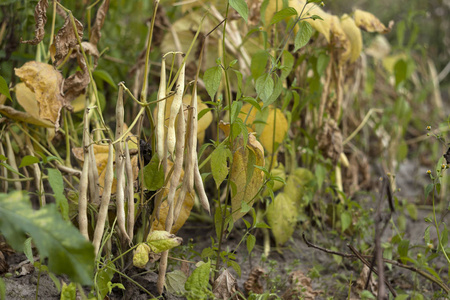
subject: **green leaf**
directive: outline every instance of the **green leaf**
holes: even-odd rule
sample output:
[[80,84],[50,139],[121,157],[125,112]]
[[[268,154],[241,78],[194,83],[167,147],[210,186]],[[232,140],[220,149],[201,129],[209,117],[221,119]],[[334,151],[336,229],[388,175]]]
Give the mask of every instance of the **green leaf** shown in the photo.
[[203,78],[205,85],[207,91],[210,97],[214,100],[215,95],[220,85],[220,83],[222,75],[222,70],[220,66],[216,66],[210,68],[205,71]]
[[256,243],[256,237],[254,235],[250,234],[247,237],[247,241],[246,241],[248,253],[250,254],[252,251]]
[[203,290],[203,288],[208,286],[210,272],[211,262],[209,261],[206,263],[204,263],[197,267],[192,273],[187,280],[185,285],[185,289],[188,291],[194,291]]
[[428,226],[425,230],[424,235],[424,239],[427,244],[431,243],[430,242],[430,226]]
[[408,257],[409,245],[409,240],[403,239],[405,240],[400,241],[400,242],[397,249],[398,253],[399,254],[401,259],[403,258],[407,258]]
[[271,227],[265,223],[261,221],[261,222],[256,223],[255,228],[266,228],[270,229]]
[[116,90],[117,90],[117,86],[114,82],[113,78],[111,76],[108,72],[104,70],[96,69],[92,74],[95,80],[101,80],[106,82],[112,87]]
[[315,21],[316,20],[322,20],[323,22],[323,20],[320,16],[316,15],[311,15],[313,16],[309,17]]
[[343,233],[351,224],[351,219],[352,219],[351,215],[348,211],[344,211],[341,215],[341,226]]
[[408,203],[406,206],[406,208],[410,216],[413,220],[417,220],[418,218],[418,210],[416,205],[412,203]]
[[35,156],[28,155],[23,157],[21,162],[19,166],[19,168],[20,168],[32,165],[32,164],[39,163],[39,158]]
[[0,93],[4,95],[10,100],[12,101],[11,95],[10,94],[8,85],[4,78],[1,75],[0,77]]
[[26,177],[20,173],[11,166],[9,164],[2,162],[0,162],[0,166],[2,166],[8,169],[9,171],[22,177]]
[[161,188],[164,184],[164,172],[162,166],[160,166],[159,159],[157,154],[156,151],[150,162],[145,166],[143,171],[144,177],[144,184],[147,189],[151,191],[155,191]]
[[41,259],[48,257],[48,267],[50,271],[56,274],[67,274],[71,281],[91,286],[94,266],[94,249],[92,244],[71,224],[62,219],[54,204],[49,204],[36,211],[32,209],[29,200],[27,196],[23,196],[21,192],[14,192],[10,194],[0,194],[0,230],[12,247],[19,251],[23,251],[23,244],[29,234],[32,238],[40,254]]
[[299,24],[300,28],[296,35],[294,43],[295,47],[294,52],[295,52],[307,44],[312,36],[313,30],[312,26],[308,23],[308,22],[304,21]]
[[32,251],[32,247],[31,243],[32,239],[31,237],[29,238],[27,238],[24,243],[24,247],[23,249],[24,253],[31,264],[34,264],[34,260]]
[[0,277],[0,300],[6,300],[6,286],[4,281],[2,277]]
[[235,270],[239,277],[241,277],[241,268],[239,264],[235,261],[233,260],[229,260],[227,264],[228,265],[230,266]]
[[216,184],[217,189],[218,188],[228,175],[229,171],[227,164],[227,158],[232,156],[231,155],[230,150],[225,147],[224,145],[220,145],[212,152],[211,157],[211,169],[214,180]]
[[237,79],[238,88],[237,91],[236,100],[240,100],[240,99],[242,95],[242,88],[243,76],[241,72],[237,70],[233,70],[236,75]]
[[448,237],[449,233],[447,227],[445,223],[443,223],[444,227],[444,229],[441,233],[441,243],[442,247],[446,248],[448,243]]
[[73,282],[68,285],[63,281],[63,285],[61,295],[60,300],[72,300],[76,299],[76,286]]
[[51,187],[54,193],[56,204],[60,209],[62,215],[65,220],[69,220],[69,206],[68,201],[65,196],[64,194],[64,190],[63,177],[60,171],[56,169],[50,168],[47,169],[48,173],[48,180]]
[[330,56],[323,53],[322,53],[318,56],[317,61],[317,63],[316,68],[317,72],[321,77],[324,73],[324,72],[328,65],[329,64]]
[[256,86],[255,86],[257,94],[261,99],[263,102],[267,101],[272,94],[274,89],[274,82],[270,74],[266,73],[259,77],[256,81]]
[[95,284],[98,289],[99,297],[101,299],[105,299],[109,292],[108,284],[112,279],[115,273],[115,268],[114,264],[110,261],[106,264],[106,267],[99,270],[97,274],[97,280]]
[[239,113],[240,113],[243,103],[240,101],[233,101],[231,109],[231,123],[234,123],[238,117]]
[[165,284],[168,292],[175,295],[179,295],[186,292],[185,288],[185,284],[187,280],[187,276],[180,270],[175,270],[175,271],[167,273],[166,275],[166,279]]
[[376,297],[369,291],[366,290],[362,291],[361,295],[361,299],[363,300],[376,299]]
[[425,196],[425,198],[428,198],[428,196],[433,189],[434,187],[435,186],[431,183],[429,184],[425,187],[425,192],[424,190]]
[[397,295],[395,298],[395,300],[406,300],[410,297],[409,296],[408,294],[399,294],[401,295]]
[[281,10],[274,14],[270,23],[270,25],[276,24],[277,23],[291,16],[296,15],[297,15],[297,11],[292,7],[288,7]]
[[266,10],[270,1],[271,0],[264,0],[261,5],[260,10],[260,19],[264,26],[266,25],[265,20]]
[[263,100],[264,103],[263,108],[268,106],[277,100],[279,96],[280,96],[283,89],[282,82],[282,81],[278,76],[277,74],[274,74],[276,80],[275,83],[273,91],[269,98],[265,101]]
[[288,51],[284,50],[282,56],[283,64],[281,68],[281,72],[280,79],[283,80],[289,75],[293,68],[294,62],[294,58],[292,54]]
[[253,54],[250,67],[251,73],[253,78],[256,79],[263,75],[266,69],[267,61],[268,63],[269,56],[268,52],[264,50],[262,50]]
[[234,8],[245,21],[246,23],[248,20],[248,8],[247,4],[245,0],[229,0],[229,3],[232,8]]
[[397,61],[394,67],[394,70],[396,86],[397,88],[399,84],[406,80],[407,76],[407,64],[405,60],[403,59],[401,59]]
[[3,155],[0,154],[0,161],[6,161],[7,159],[7,157]]

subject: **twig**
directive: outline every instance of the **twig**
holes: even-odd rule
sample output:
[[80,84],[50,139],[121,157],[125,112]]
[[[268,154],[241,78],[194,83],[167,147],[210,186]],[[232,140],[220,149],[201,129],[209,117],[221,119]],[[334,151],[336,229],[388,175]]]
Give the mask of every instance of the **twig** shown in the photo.
[[[417,273],[430,281],[435,283],[441,287],[446,293],[450,293],[450,288],[444,283],[436,278],[432,275],[424,271],[420,270],[415,267],[403,264],[397,261],[383,258],[383,262],[394,265],[398,267],[406,269]],[[336,255],[343,257],[353,259],[357,259],[356,255],[352,254],[335,251],[318,246],[309,242],[306,238],[305,234],[303,232],[302,236],[304,240],[308,247],[314,248],[326,253]],[[371,259],[374,257],[370,255],[362,255],[360,256],[366,259]]]

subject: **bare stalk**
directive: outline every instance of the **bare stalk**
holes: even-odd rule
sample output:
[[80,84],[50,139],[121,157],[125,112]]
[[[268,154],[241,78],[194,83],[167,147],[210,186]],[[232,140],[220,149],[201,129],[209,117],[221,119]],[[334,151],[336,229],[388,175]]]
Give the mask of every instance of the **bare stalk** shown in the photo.
[[128,212],[127,217],[128,215],[127,226],[127,233],[131,242],[133,238],[134,232],[135,215],[134,192],[134,178],[129,151],[128,143],[125,143],[125,168],[127,177],[126,192],[126,196],[128,203]]
[[88,228],[87,207],[88,200],[87,199],[88,184],[89,174],[89,169],[90,163],[88,150],[89,140],[89,108],[86,108],[84,116],[83,137],[84,162],[81,176],[79,186],[79,191],[78,216],[79,228],[82,235],[86,237],[87,240],[89,240]]
[[[15,156],[11,143],[9,132],[5,132],[6,146],[7,155],[9,165],[14,169],[18,171],[18,169],[16,161]],[[14,181],[14,186],[17,191],[22,190],[22,186],[20,182],[18,181]],[[13,172],[11,172],[14,179],[19,179],[19,175]]]

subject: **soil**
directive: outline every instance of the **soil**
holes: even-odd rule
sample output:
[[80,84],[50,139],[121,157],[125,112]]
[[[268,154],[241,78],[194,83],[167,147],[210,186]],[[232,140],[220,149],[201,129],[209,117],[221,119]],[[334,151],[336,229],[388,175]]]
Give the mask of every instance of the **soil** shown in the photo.
[[[358,237],[349,234],[341,235],[332,232],[330,228],[321,229],[308,223],[300,225],[289,242],[278,252],[273,246],[267,260],[262,260],[263,248],[263,238],[261,232],[256,232],[257,242],[253,252],[249,256],[244,241],[234,254],[243,274],[239,278],[234,270],[230,272],[237,278],[238,290],[244,293],[244,284],[254,267],[262,267],[265,273],[260,279],[263,286],[269,282],[264,279],[270,279],[278,285],[278,294],[282,295],[289,285],[289,276],[292,271],[299,270],[310,277],[312,290],[321,292],[315,299],[347,299],[350,280],[355,290],[363,266],[359,261],[344,258],[339,264],[332,255],[310,247],[304,242],[302,235],[305,234],[309,241],[318,246],[350,254],[347,244],[356,244]],[[425,205],[423,188],[429,181],[425,168],[412,161],[407,161],[402,164],[396,177],[397,190],[395,194],[398,200],[418,204],[418,217],[414,220],[406,213],[397,210],[392,219],[397,220],[402,214],[406,215],[406,238],[410,240],[411,251],[424,244],[423,238],[425,229],[429,224],[423,220],[431,215],[430,206]],[[6,284],[6,299],[35,299],[39,272],[28,264],[17,268],[20,263],[26,262],[26,257],[18,252],[5,257],[12,274],[9,278],[2,277]],[[190,261],[199,261],[202,250],[211,246],[210,236],[215,236],[215,231],[211,223],[196,221],[188,221],[178,234],[184,239],[184,253],[174,251],[172,255],[186,258]],[[440,291],[439,287],[410,271],[393,267],[390,271],[387,267],[384,274],[394,288],[400,288],[408,294],[417,289],[430,298]],[[156,286],[157,275],[154,263],[149,266],[148,271],[144,275],[141,269],[130,267],[125,272],[153,295],[157,295]],[[148,299],[152,298],[131,282],[115,276],[112,281],[124,283],[126,291],[115,288],[108,299]],[[51,278],[43,271],[39,279],[38,299],[60,299],[60,294]],[[223,246],[226,251],[232,251],[240,241],[245,231],[244,222],[238,222]],[[374,208],[378,197],[376,189],[371,192],[355,196],[362,209]],[[434,263],[433,269],[442,268],[440,274],[445,277],[448,272],[446,262],[438,258]],[[389,226],[380,241],[385,242],[392,236],[392,226]],[[184,299],[165,292],[164,299]],[[371,235],[363,238],[369,244],[373,244],[373,230]],[[180,269],[180,264],[176,263],[171,269]],[[432,229],[430,238],[436,240]],[[64,276],[58,278],[68,282]],[[190,271],[195,268],[190,263]],[[434,299],[446,299],[441,296]]]

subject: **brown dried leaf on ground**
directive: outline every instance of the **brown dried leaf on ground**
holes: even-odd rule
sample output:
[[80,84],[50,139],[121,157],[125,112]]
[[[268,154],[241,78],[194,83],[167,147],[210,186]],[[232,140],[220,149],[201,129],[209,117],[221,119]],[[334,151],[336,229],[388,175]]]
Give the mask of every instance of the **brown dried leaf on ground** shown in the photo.
[[44,38],[45,30],[44,28],[47,21],[47,17],[46,14],[48,6],[48,0],[40,0],[37,4],[35,8],[35,22],[36,20],[35,38],[31,40],[20,41],[22,42],[20,43],[25,43],[35,45],[39,44],[43,39]]
[[324,124],[317,136],[318,146],[322,153],[325,158],[329,158],[332,160],[333,164],[337,163],[343,150],[342,139],[342,135],[340,130],[336,122],[332,119],[327,119]]
[[260,279],[265,273],[264,269],[260,267],[254,267],[250,273],[248,278],[244,284],[244,288],[246,292],[247,293],[252,292],[256,294],[262,294],[264,291],[264,289],[261,283],[260,284]]
[[93,45],[97,45],[99,40],[101,37],[101,31],[100,31],[103,26],[109,6],[110,2],[110,0],[105,0],[101,5],[98,10],[96,16],[96,18],[94,24],[92,28],[90,40],[89,40]]
[[[75,54],[72,53],[71,57],[76,56],[78,64],[82,71],[77,71],[66,79],[64,83],[64,88],[63,88],[66,101],[71,101],[78,97],[79,95],[84,94],[87,86],[90,82],[90,78],[87,65],[79,46],[76,46]],[[99,55],[99,53],[96,46],[88,42],[83,42],[82,46],[86,55],[91,55],[94,59],[94,64],[92,68],[93,70],[97,66],[97,62]]]
[[[357,281],[355,286],[352,288],[350,297],[349,298],[350,300],[354,300],[361,299],[361,294],[365,287],[368,277],[370,270],[365,264]],[[378,285],[373,275],[375,275],[373,273],[371,277],[369,283],[368,290],[375,295],[377,295],[378,287]]]
[[59,129],[59,124],[60,112],[63,106],[67,106],[61,91],[63,79],[62,75],[51,65],[34,61],[26,62],[21,68],[15,68],[15,74],[25,83],[28,88],[35,93],[37,102],[39,103],[39,118],[50,120],[55,125],[55,129]]
[[363,30],[369,32],[376,32],[380,33],[385,34],[390,32],[395,22],[391,21],[390,20],[388,27],[381,23],[381,21],[371,13],[357,9],[356,9],[354,13],[354,19],[357,26]]
[[[54,43],[55,49],[55,63],[57,66],[62,63],[62,62],[69,52],[72,49],[78,44],[78,40],[72,24],[71,19],[69,15],[66,16],[64,25],[61,27],[55,37]],[[78,35],[81,41],[83,35],[83,24],[75,18],[74,19]]]
[[303,299],[308,300],[314,300],[318,295],[322,293],[322,291],[316,291],[312,289],[311,283],[311,279],[304,274],[299,270],[294,271],[290,274],[289,281],[291,285],[289,289],[283,294],[282,299],[285,300]]
[[214,282],[213,287],[213,292],[216,299],[222,299],[224,300],[229,299],[234,300],[238,300],[239,298],[236,294],[237,288],[238,290],[237,281],[228,270],[224,270]]

